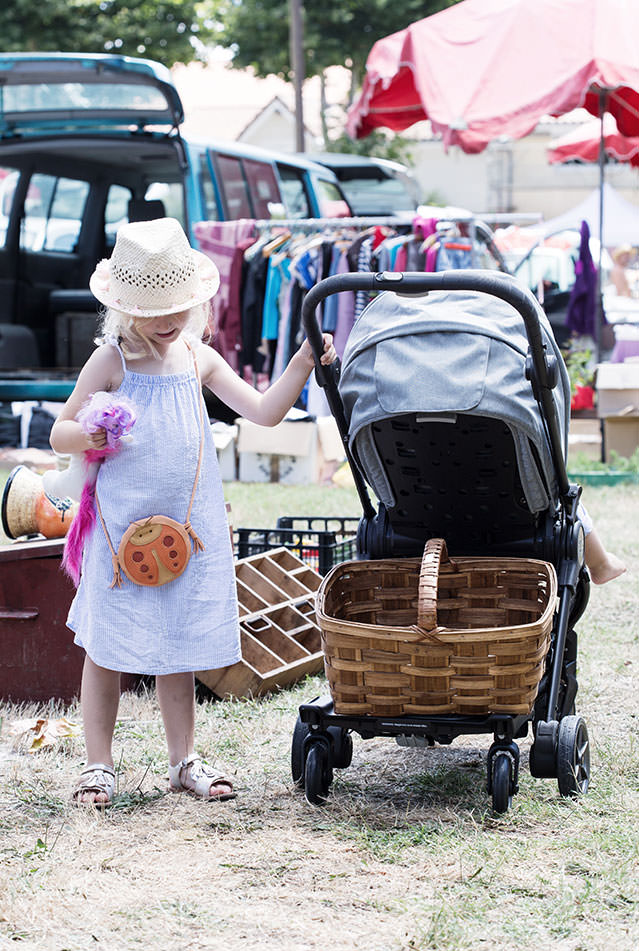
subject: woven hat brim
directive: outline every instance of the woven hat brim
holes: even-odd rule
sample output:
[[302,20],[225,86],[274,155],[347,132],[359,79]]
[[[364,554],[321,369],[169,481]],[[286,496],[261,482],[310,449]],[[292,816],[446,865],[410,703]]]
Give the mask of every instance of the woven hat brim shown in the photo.
[[8,537],[14,539],[36,532],[35,507],[37,499],[43,492],[41,480],[34,472],[23,465],[19,465],[12,470],[6,482],[2,498],[1,509],[3,531]]
[[204,271],[211,276],[205,278],[201,277],[195,292],[183,301],[173,303],[171,306],[163,308],[153,307],[147,308],[137,305],[128,304],[125,300],[118,298],[111,292],[102,288],[96,271],[89,280],[89,288],[96,299],[101,303],[123,313],[132,314],[137,317],[149,317],[162,316],[180,312],[210,301],[215,295],[219,289],[220,279],[219,271],[213,261],[201,252],[192,249],[191,253],[200,272]]

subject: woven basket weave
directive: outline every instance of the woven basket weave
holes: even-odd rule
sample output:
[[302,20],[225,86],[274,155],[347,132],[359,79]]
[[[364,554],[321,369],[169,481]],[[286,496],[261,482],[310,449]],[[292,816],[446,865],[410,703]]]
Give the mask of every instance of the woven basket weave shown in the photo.
[[532,710],[547,653],[557,597],[557,580],[553,565],[542,561],[522,558],[449,558],[442,538],[428,541],[423,558],[346,562],[335,566],[322,582],[316,598],[316,616],[321,631],[326,671],[336,714],[387,716],[448,714],[483,715],[491,713],[528,714]]

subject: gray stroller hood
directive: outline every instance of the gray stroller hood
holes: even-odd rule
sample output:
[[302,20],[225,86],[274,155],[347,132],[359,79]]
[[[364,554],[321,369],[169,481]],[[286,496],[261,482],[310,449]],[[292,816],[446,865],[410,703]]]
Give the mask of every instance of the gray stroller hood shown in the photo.
[[[513,437],[521,482],[530,512],[544,512],[557,497],[557,484],[545,423],[524,370],[529,344],[523,319],[513,306],[487,293],[435,291],[420,297],[383,292],[370,303],[353,327],[344,353],[339,388],[344,405],[351,453],[380,501],[389,509],[397,504],[373,437],[373,424],[389,417],[417,413],[446,422],[460,413],[500,419],[508,426]],[[557,355],[560,381],[552,392],[565,459],[570,409],[570,386],[566,368],[544,312],[538,307],[542,338],[548,353]]]

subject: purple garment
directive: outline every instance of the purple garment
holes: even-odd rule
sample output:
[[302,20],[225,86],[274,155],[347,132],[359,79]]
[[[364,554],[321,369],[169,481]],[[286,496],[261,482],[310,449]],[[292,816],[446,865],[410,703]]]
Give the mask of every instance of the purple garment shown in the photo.
[[570,296],[566,316],[566,327],[573,333],[581,335],[588,335],[596,339],[597,299],[597,270],[592,259],[589,246],[590,233],[588,224],[584,219],[581,224],[581,239],[578,259],[575,264],[575,272],[576,278]]
[[[343,357],[344,349],[355,320],[355,295],[351,290],[333,295],[337,300],[337,316],[334,337],[334,345],[340,359]],[[342,251],[338,261],[336,273],[340,274],[349,272],[349,265],[346,252]]]

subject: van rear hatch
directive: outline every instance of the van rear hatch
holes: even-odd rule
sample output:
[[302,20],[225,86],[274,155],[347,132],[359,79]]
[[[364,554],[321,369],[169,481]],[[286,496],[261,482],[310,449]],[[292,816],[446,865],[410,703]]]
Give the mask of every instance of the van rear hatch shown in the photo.
[[154,128],[176,128],[184,119],[183,107],[168,69],[155,62],[108,54],[23,53],[17,54],[0,54],[0,136],[6,137],[42,134],[45,129],[49,132],[107,131]]

